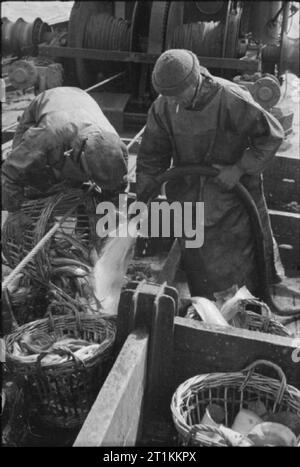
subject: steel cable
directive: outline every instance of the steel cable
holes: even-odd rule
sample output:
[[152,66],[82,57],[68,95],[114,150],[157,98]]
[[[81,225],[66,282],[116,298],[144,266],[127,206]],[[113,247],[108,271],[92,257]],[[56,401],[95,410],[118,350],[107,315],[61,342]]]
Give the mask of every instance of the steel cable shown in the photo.
[[113,50],[128,51],[130,47],[130,37],[131,27],[129,22],[121,18],[116,18],[106,13],[97,15],[93,15],[90,17],[86,28],[84,40],[84,47],[92,49]]
[[171,48],[184,48],[192,51],[197,55],[215,57],[221,56],[224,31],[224,24],[220,22],[214,22],[202,22],[183,24],[175,28],[171,42]]

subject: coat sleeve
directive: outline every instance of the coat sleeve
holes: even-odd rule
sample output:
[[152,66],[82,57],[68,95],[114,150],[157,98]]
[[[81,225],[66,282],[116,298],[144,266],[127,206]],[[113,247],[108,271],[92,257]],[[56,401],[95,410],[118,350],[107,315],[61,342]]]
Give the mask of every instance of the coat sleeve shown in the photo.
[[137,187],[137,199],[146,199],[148,194],[155,185],[155,178],[170,167],[172,155],[172,145],[166,128],[155,108],[155,103],[153,103],[149,111],[146,126],[138,154],[137,159],[136,177]]
[[241,159],[236,163],[245,173],[251,175],[257,174],[263,171],[275,155],[284,138],[284,133],[281,125],[272,115],[265,110],[250,97],[244,99],[234,95],[233,98],[228,104],[227,113],[234,131],[239,134],[244,136],[247,140],[248,144],[246,149],[243,153]]
[[22,138],[27,130],[31,127],[36,125],[35,113],[36,103],[36,99],[34,99],[25,110],[22,115],[20,119],[14,135],[12,147],[13,149],[19,145],[21,141]]
[[41,169],[45,167],[47,163],[47,153],[51,138],[47,135],[45,130],[41,128],[30,128],[24,135],[20,144],[14,148],[2,165],[2,206],[4,210],[13,211],[19,210],[24,199],[24,187],[28,184],[30,179],[34,174],[38,175]]

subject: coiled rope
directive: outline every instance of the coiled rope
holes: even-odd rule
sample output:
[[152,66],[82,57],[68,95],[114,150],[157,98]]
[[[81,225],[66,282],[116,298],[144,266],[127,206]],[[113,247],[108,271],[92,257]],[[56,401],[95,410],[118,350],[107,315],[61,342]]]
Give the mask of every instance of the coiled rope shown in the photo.
[[113,50],[128,51],[130,47],[130,39],[131,27],[129,22],[121,18],[116,18],[106,13],[97,15],[91,15],[88,21],[84,38],[84,47],[87,48],[94,49]]
[[222,53],[224,30],[224,24],[220,22],[201,22],[184,24],[176,27],[171,40],[171,48],[182,48],[190,50],[197,55],[201,56],[220,57]]

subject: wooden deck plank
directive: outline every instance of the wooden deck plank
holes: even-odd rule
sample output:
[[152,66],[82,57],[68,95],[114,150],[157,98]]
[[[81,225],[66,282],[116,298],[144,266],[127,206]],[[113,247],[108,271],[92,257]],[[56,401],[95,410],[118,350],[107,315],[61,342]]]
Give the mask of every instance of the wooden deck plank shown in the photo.
[[74,447],[119,446],[134,446],[139,433],[144,391],[146,379],[146,366],[148,342],[148,334],[137,329],[136,331],[129,335],[118,357],[84,423],[74,443]]
[[298,348],[295,339],[235,328],[213,328],[196,321],[183,318],[175,317],[174,344],[174,387],[193,375],[209,372],[240,371],[255,360],[262,359],[273,361],[283,369],[290,384],[300,388],[300,364],[292,360],[292,351]]

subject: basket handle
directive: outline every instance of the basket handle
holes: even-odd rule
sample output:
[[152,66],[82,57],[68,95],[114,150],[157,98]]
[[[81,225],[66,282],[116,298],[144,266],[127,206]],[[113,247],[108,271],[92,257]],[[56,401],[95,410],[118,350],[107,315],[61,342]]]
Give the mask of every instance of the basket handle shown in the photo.
[[280,404],[282,400],[287,384],[286,377],[282,369],[276,364],[270,361],[262,359],[260,359],[253,362],[243,370],[243,372],[247,372],[245,379],[240,389],[241,391],[245,388],[248,383],[255,368],[260,365],[264,365],[273,368],[278,373],[280,380],[280,384],[281,382],[274,404],[273,411],[275,411],[276,406]]
[[[79,334],[82,330],[82,325],[79,312],[76,306],[77,304],[75,300],[70,297],[61,289],[56,286],[52,283],[50,283],[51,287],[54,288],[52,292],[56,292],[58,295],[58,300],[56,295],[53,296],[56,297],[56,300],[48,305],[47,309],[47,313],[49,317],[49,325],[51,330],[54,330],[54,322],[52,310],[58,305],[64,305],[68,307],[74,314],[76,320],[77,330]],[[59,304],[59,298],[62,301]]]
[[81,365],[85,368],[85,366],[84,362],[69,349],[67,347],[61,346],[48,351],[41,352],[38,357],[36,362],[38,367],[39,371],[43,371],[42,370],[41,362],[45,356],[51,354],[51,353],[55,353],[61,356],[65,354],[70,356],[73,360],[77,368],[80,364]]
[[272,318],[272,314],[270,309],[266,303],[262,302],[257,299],[243,299],[242,302],[246,307],[249,304],[259,305],[261,312],[260,316],[261,316],[266,319],[270,319],[269,320]]

